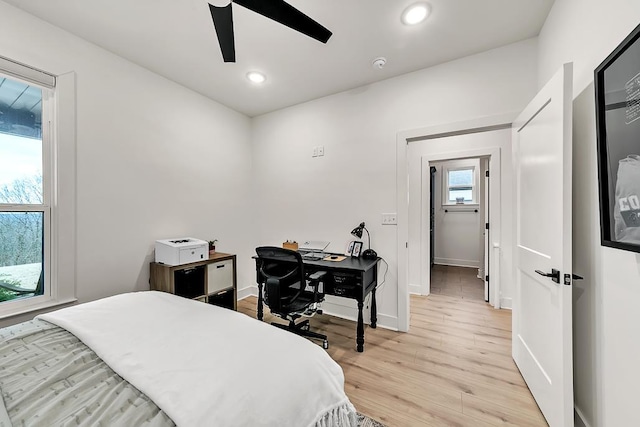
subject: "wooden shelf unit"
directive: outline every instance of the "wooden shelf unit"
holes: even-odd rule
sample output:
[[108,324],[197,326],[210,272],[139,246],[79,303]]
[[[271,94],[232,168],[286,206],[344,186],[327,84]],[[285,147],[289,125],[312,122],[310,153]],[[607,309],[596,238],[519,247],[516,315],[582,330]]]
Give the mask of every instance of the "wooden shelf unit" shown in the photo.
[[174,266],[154,262],[150,263],[150,290],[158,290],[236,310],[237,302],[236,255],[217,252],[205,260]]

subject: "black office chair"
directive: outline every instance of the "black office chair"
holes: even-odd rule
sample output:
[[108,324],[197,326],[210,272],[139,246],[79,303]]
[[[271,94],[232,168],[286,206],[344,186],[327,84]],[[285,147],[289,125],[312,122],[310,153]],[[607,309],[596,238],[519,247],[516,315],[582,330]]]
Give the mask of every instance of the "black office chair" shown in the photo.
[[[264,302],[273,314],[290,321],[288,326],[272,322],[273,325],[306,337],[319,339],[323,340],[323,348],[328,350],[328,343],[327,336],[309,330],[309,320],[306,319],[296,325],[295,321],[302,316],[311,316],[316,313],[322,314],[319,304],[324,300],[324,294],[319,291],[320,281],[327,272],[319,271],[306,275],[302,257],[298,252],[278,247],[257,247],[256,251],[258,258],[258,280],[260,285],[264,285]],[[306,290],[308,284],[313,290]]]

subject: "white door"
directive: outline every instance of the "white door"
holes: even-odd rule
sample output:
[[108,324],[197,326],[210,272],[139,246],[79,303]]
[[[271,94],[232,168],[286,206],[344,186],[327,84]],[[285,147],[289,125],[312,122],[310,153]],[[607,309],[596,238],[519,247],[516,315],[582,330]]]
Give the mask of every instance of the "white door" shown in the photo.
[[515,297],[513,303],[513,357],[544,416],[551,427],[573,426],[572,333],[572,222],[572,64],[565,64],[538,94],[513,123],[513,146],[514,152],[516,249],[515,258]]

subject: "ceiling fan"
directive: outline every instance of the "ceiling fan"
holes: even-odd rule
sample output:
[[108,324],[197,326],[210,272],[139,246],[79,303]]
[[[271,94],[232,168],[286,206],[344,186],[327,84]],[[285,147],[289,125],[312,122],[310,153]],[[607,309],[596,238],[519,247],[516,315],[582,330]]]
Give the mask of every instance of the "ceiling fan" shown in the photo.
[[332,35],[332,32],[283,0],[232,0],[227,6],[220,7],[209,4],[210,10],[223,58],[225,62],[235,62],[235,46],[232,7],[233,3],[237,4],[297,31],[321,42],[326,43]]

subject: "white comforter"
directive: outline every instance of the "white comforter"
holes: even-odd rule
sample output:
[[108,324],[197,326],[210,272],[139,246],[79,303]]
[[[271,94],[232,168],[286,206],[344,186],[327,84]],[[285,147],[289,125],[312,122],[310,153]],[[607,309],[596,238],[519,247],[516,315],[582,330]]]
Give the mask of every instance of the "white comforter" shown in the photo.
[[180,426],[276,426],[280,427],[325,426],[356,426],[355,411],[343,390],[344,378],[341,368],[318,346],[305,339],[233,311],[159,292],[139,292],[115,296],[37,316],[71,332],[86,344],[117,373],[148,396]]

